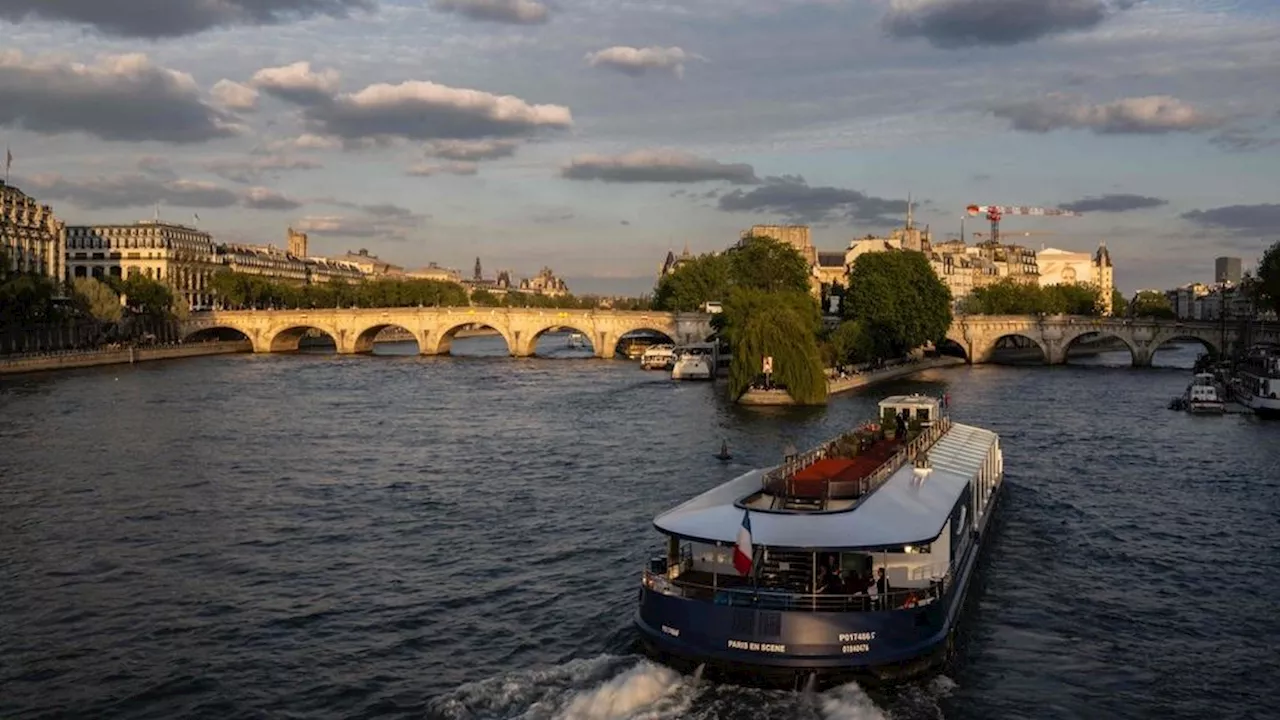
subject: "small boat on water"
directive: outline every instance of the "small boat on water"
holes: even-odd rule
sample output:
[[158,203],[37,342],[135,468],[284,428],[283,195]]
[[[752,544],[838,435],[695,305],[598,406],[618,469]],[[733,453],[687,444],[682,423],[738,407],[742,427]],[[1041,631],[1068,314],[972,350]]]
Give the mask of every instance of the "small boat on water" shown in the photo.
[[719,347],[717,343],[711,342],[685,344],[677,347],[674,351],[676,355],[671,374],[673,380],[714,380],[719,363]]
[[791,452],[780,466],[752,470],[655,517],[653,525],[666,539],[665,553],[651,559],[643,572],[636,623],[645,652],[663,663],[749,685],[793,688],[827,686],[850,679],[901,680],[926,672],[945,658],[952,648],[960,613],[990,530],[1003,482],[1003,457],[998,434],[942,415],[939,398],[910,394],[880,401],[881,417],[801,453]]
[[1184,392],[1182,406],[1188,412],[1195,414],[1223,414],[1225,410],[1225,404],[1222,393],[1216,383],[1213,373],[1202,372],[1194,375],[1193,381]]
[[662,343],[650,346],[646,349],[641,357],[641,367],[646,370],[669,370],[673,368],[676,361],[675,345]]
[[642,358],[649,347],[655,343],[655,339],[648,337],[629,337],[622,340],[619,345],[619,350],[627,359],[634,360]]

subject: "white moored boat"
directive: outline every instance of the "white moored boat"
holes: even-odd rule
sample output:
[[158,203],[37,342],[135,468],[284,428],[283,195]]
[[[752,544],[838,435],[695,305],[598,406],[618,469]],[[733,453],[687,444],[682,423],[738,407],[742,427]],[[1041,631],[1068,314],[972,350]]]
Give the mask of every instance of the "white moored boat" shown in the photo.
[[1221,414],[1225,412],[1225,404],[1212,373],[1197,373],[1184,394],[1184,404],[1187,411],[1196,414]]
[[712,343],[693,343],[680,346],[675,349],[676,357],[672,370],[671,377],[675,380],[714,380],[718,365],[718,344]]
[[647,348],[641,358],[641,367],[646,370],[669,370],[674,367],[677,357],[674,344],[656,344]]

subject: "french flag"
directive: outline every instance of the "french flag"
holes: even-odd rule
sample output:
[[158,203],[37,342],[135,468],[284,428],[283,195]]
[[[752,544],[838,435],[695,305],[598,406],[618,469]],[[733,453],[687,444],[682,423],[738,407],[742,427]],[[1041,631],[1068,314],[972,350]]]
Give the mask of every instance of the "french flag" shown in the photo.
[[744,511],[742,524],[739,530],[733,556],[733,564],[736,570],[743,576],[750,576],[753,562],[753,552],[749,511]]

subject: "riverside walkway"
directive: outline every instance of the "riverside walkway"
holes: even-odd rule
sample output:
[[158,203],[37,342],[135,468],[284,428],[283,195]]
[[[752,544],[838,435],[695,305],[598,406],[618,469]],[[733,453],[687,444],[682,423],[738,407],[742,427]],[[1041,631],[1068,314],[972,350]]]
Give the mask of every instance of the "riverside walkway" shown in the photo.
[[[827,397],[890,380],[905,377],[925,370],[966,364],[964,359],[953,357],[938,357],[936,358],[924,358],[889,365],[880,369],[858,372],[841,376],[829,376],[827,380]],[[751,388],[737,400],[742,405],[768,406],[779,406],[796,405],[797,403],[787,391],[782,389]]]

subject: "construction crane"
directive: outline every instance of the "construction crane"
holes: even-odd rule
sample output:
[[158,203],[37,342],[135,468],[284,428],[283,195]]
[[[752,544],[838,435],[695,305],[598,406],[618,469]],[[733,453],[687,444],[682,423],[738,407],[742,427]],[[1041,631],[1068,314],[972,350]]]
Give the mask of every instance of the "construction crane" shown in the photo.
[[991,229],[989,243],[998,244],[1000,240],[999,222],[1004,215],[1055,216],[1079,216],[1081,213],[1057,208],[1046,208],[1021,206],[970,205],[966,208],[968,215],[973,216],[984,214],[990,223]]
[[[1018,231],[1011,233],[1007,232],[1003,233],[1002,237],[1008,237],[1011,235],[1017,237],[1025,237],[1038,236],[1055,235],[1056,233],[1049,231]],[[970,233],[972,238],[986,238],[989,233],[979,232]]]

